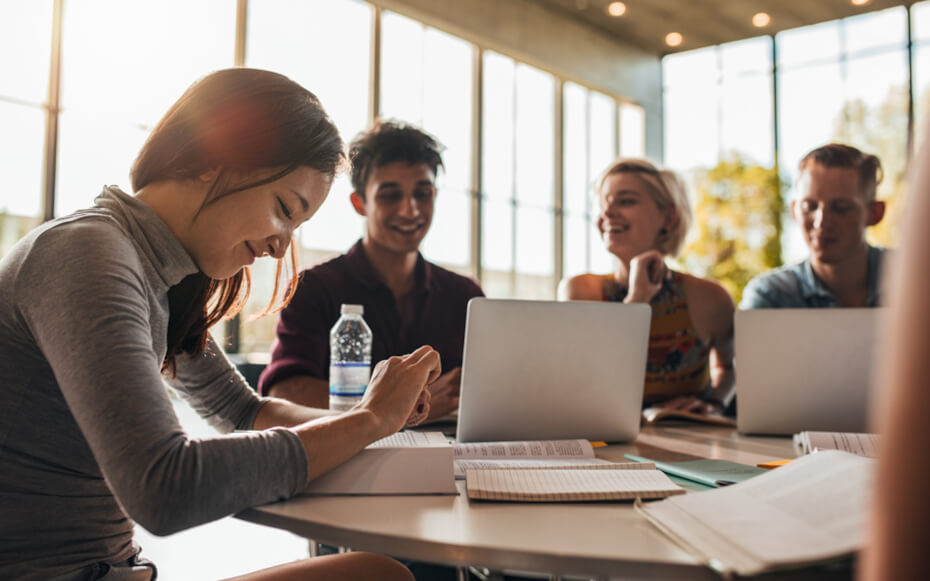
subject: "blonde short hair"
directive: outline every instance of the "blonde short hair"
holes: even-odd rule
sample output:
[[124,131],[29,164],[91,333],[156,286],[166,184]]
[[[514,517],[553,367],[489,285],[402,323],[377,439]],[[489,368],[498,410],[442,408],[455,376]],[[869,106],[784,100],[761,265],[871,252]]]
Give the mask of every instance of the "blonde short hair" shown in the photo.
[[596,192],[600,201],[602,187],[611,175],[622,173],[635,173],[643,182],[647,191],[660,211],[670,213],[673,217],[672,225],[660,238],[657,250],[668,256],[678,256],[693,219],[690,203],[683,182],[673,171],[658,168],[648,161],[640,159],[619,159],[611,164],[605,171],[599,181]]

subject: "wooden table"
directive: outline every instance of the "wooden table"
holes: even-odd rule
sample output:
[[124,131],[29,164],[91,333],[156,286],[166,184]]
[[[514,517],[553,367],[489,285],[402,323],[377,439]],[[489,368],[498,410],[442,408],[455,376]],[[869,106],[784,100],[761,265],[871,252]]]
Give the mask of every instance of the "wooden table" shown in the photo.
[[[598,578],[619,577],[626,579],[717,579],[717,575],[677,546],[636,512],[631,503],[475,503],[468,500],[460,480],[458,496],[300,496],[287,501],[250,509],[237,516],[245,520],[283,529],[324,543],[392,555],[398,558],[455,565],[476,565],[498,570],[512,570]],[[597,449],[598,456],[614,461],[623,461],[623,454],[631,453],[659,460],[712,458],[752,464],[795,456],[790,438],[741,436],[734,429],[688,423],[671,423],[657,427],[645,427],[635,442]]]

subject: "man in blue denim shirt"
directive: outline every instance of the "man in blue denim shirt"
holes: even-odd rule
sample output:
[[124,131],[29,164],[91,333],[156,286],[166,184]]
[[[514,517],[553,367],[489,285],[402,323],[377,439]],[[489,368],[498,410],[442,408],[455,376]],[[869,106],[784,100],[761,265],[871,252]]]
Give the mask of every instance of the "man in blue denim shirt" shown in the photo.
[[745,288],[740,305],[741,309],[772,308],[875,307],[879,305],[879,279],[884,248],[870,246],[865,239],[865,229],[880,222],[885,212],[885,203],[876,199],[877,186],[883,177],[879,158],[847,145],[832,143],[813,150],[801,160],[796,199],[791,201],[792,215],[802,229],[805,241],[810,251],[810,258],[799,264],[782,267],[755,277]]

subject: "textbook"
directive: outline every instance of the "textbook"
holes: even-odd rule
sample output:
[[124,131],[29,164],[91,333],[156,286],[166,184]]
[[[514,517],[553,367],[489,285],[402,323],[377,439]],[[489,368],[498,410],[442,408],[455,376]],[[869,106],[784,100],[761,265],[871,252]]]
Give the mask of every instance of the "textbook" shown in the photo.
[[466,469],[487,468],[556,468],[580,468],[595,465],[608,465],[613,464],[606,460],[595,458],[594,448],[588,440],[583,439],[566,440],[514,441],[466,443],[455,443],[454,450],[455,479],[465,479]]
[[595,465],[584,468],[502,468],[468,469],[466,473],[466,485],[468,498],[478,500],[532,502],[573,502],[664,498],[671,495],[684,494],[685,490],[672,482],[665,474],[655,469],[653,464],[617,463],[604,465]]
[[310,482],[303,492],[307,494],[348,495],[403,494],[457,494],[453,470],[453,444],[440,432],[427,432],[405,431],[374,442],[346,462]]
[[735,574],[747,576],[769,571],[783,570],[824,563],[848,556],[863,547],[867,533],[866,526],[877,461],[840,451],[826,451],[799,458],[779,468],[734,485],[647,504],[637,503],[636,507],[645,517],[684,549],[724,576]]
[[658,407],[648,407],[643,410],[642,415],[644,424],[653,424],[666,419],[675,420],[685,420],[718,425],[729,427],[736,427],[736,419],[716,414],[703,414],[679,410],[675,410]]
[[794,434],[793,439],[795,449],[798,454],[807,454],[824,450],[841,450],[865,457],[876,458],[879,438],[876,434],[865,433],[839,432],[805,431]]

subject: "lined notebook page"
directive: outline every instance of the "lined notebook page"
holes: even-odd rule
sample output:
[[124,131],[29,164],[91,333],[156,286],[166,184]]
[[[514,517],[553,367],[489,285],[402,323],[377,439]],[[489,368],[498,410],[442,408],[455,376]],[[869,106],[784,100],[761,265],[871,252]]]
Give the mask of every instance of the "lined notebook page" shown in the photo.
[[531,470],[550,469],[561,469],[594,470],[598,469],[655,470],[656,466],[651,462],[611,462],[607,460],[594,458],[596,459],[577,459],[511,460],[455,460],[457,472],[460,467],[463,473],[468,470],[483,469],[490,470],[513,469]]
[[597,458],[583,458],[579,459],[549,459],[527,460],[454,460],[455,477],[458,481],[464,479],[467,470],[482,469],[594,469],[656,469],[655,464],[648,462],[641,463],[635,462],[625,462],[619,463]]
[[593,469],[490,469],[486,470],[468,470],[466,474],[467,493],[469,498],[484,500],[544,502],[615,500],[663,498],[672,495],[685,493],[684,489],[676,485],[663,473],[657,470]]

